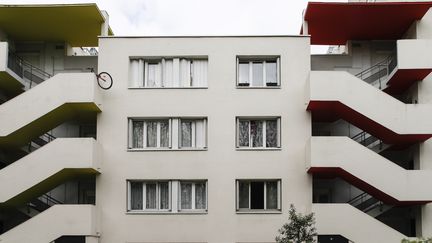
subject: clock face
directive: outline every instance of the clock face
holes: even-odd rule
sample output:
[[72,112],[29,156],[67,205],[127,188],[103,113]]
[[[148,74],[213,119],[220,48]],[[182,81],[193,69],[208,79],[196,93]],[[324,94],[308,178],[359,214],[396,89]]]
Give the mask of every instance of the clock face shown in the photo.
[[113,82],[112,78],[110,74],[106,72],[102,72],[97,75],[97,80],[98,84],[102,89],[106,90],[112,87],[113,83]]

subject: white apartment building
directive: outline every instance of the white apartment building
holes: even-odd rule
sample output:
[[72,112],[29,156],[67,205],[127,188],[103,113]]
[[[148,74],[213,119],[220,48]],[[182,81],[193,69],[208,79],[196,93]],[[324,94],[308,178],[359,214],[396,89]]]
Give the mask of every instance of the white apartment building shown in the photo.
[[[293,204],[302,213],[315,212],[319,243],[372,242],[398,242],[407,237],[432,237],[432,148],[430,144],[432,100],[432,2],[410,2],[367,2],[332,3],[310,2],[305,11],[301,34],[293,36],[176,36],[168,37],[114,36],[108,24],[108,14],[93,4],[58,5],[0,5],[0,186],[0,242],[65,243],[274,243],[277,231],[288,219],[289,204]],[[310,55],[311,45],[331,45],[333,49],[324,55]],[[113,79],[112,87],[104,89],[97,84],[108,77],[94,75],[106,71]]]

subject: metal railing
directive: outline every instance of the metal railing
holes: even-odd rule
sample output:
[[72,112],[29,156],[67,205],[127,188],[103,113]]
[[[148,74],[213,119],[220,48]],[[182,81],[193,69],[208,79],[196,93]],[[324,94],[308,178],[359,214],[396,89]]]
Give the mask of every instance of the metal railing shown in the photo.
[[29,89],[38,84],[46,80],[47,79],[52,77],[52,75],[34,66],[28,62],[22,59],[22,58],[11,52],[9,52],[8,55],[8,68],[10,69],[25,81],[28,82],[28,87]]
[[382,148],[383,143],[382,140],[379,139],[364,131],[361,132],[353,136],[351,139],[367,147],[377,141],[379,141],[380,148]]
[[394,52],[392,54],[382,61],[366,69],[355,75],[357,77],[361,79],[370,84],[374,85],[377,83],[380,90],[384,89],[386,87],[384,82],[388,81],[388,77],[393,71],[397,65],[397,54],[398,53]]

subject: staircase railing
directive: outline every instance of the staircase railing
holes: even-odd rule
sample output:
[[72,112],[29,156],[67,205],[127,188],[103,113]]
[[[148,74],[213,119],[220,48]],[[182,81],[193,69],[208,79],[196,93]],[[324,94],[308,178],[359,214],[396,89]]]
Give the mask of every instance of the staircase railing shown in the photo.
[[8,68],[10,69],[20,77],[22,78],[29,83],[28,87],[29,89],[51,77],[52,77],[52,75],[34,66],[28,62],[24,60],[13,52],[9,52],[8,55]]
[[379,139],[364,131],[361,132],[357,134],[350,138],[357,142],[367,147],[371,144],[376,143],[374,142],[379,141],[380,150],[383,146],[383,144],[382,140]]
[[389,76],[397,66],[397,54],[398,53],[394,52],[393,53],[382,61],[366,69],[355,75],[357,77],[372,85],[376,83],[378,83],[378,88],[381,90],[385,88],[385,85],[382,84],[387,81]]

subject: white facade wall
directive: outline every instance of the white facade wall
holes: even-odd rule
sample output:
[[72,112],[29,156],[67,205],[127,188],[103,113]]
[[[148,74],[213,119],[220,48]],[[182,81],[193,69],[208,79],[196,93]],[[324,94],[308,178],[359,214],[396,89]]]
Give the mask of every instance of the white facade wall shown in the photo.
[[[206,242],[210,243],[231,242],[273,242],[278,230],[287,218],[289,204],[293,203],[302,212],[309,212],[312,200],[311,177],[305,172],[305,145],[311,134],[311,121],[304,102],[307,82],[310,68],[309,49],[309,37],[241,37],[163,38],[100,38],[99,71],[107,71],[114,77],[114,85],[110,90],[103,92],[103,113],[99,114],[97,123],[98,133],[97,139],[103,146],[103,173],[96,181],[96,204],[99,210],[99,230],[101,234],[101,242]],[[128,214],[126,210],[126,179],[208,179],[208,214],[169,214],[165,215],[137,214]],[[127,117],[169,117],[189,116],[208,117],[208,149],[200,151],[163,151],[127,152]],[[128,89],[129,59],[131,57],[208,56],[208,89]],[[236,214],[235,179],[282,179],[282,212],[273,214]],[[237,151],[235,144],[235,122],[237,116],[281,116],[281,149],[262,151]],[[236,89],[236,55],[280,55],[281,87],[274,89]]]

